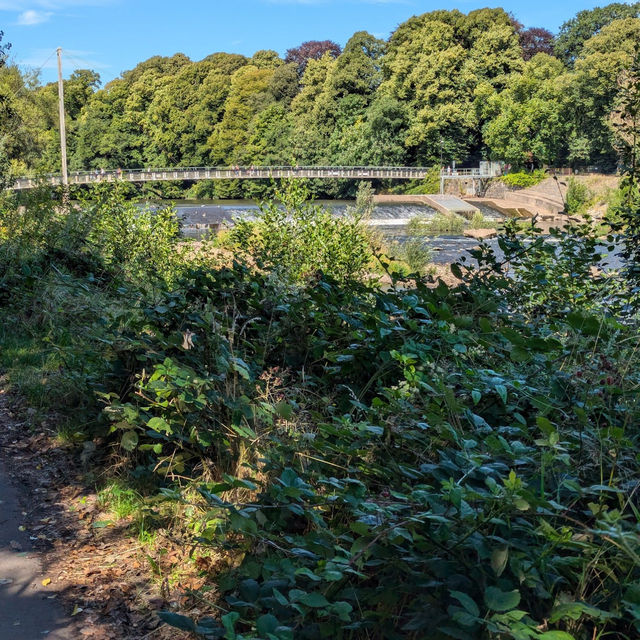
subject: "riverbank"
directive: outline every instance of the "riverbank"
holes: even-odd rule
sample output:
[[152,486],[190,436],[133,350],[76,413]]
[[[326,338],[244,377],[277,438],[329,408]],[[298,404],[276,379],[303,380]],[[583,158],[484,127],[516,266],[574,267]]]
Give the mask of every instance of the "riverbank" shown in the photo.
[[[607,612],[608,633],[631,635],[629,608],[624,595],[636,581],[624,542],[637,539],[638,527],[630,506],[610,528],[610,514],[631,503],[639,464],[631,443],[638,423],[635,294],[621,274],[602,275],[589,227],[554,238],[510,232],[497,259],[510,259],[512,272],[494,268],[465,279],[464,268],[437,267],[434,279],[389,271],[385,287],[369,279],[375,255],[370,233],[354,220],[307,208],[286,194],[287,212],[273,202],[268,216],[230,231],[232,264],[218,264],[185,242],[171,213],[150,214],[114,195],[80,219],[78,209],[12,212],[1,221],[12,231],[0,237],[5,274],[0,291],[0,364],[14,390],[29,402],[23,431],[9,433],[10,473],[24,482],[33,501],[44,508],[20,525],[43,546],[46,578],[63,593],[66,614],[107,638],[163,637],[159,621],[205,635],[291,638],[291,630],[313,637],[319,627],[338,637],[348,626],[359,640],[374,631],[383,638],[411,625],[421,635],[464,634],[471,614],[474,635],[485,635],[506,611],[526,611],[525,629],[541,638],[581,626],[585,640],[593,635],[594,619],[557,606],[563,593],[581,590],[581,603]],[[583,588],[595,556],[606,564],[591,590]],[[545,557],[545,572],[526,563]],[[37,224],[18,224],[32,213]]]

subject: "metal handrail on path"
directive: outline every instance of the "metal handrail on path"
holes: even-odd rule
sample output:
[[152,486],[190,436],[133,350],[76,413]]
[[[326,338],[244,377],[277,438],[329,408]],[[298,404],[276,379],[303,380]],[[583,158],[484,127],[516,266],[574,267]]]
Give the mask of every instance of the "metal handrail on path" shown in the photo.
[[[69,173],[68,185],[81,185],[120,181],[132,182],[187,181],[233,179],[319,178],[326,179],[424,179],[433,169],[428,167],[362,166],[234,166],[230,167],[192,167],[148,168],[107,170],[79,171]],[[62,176],[58,174],[24,176],[16,179],[11,189],[16,190],[32,189],[42,185],[55,186],[62,184]],[[447,170],[440,171],[440,179],[471,177],[476,178],[490,178],[496,175],[478,168]]]

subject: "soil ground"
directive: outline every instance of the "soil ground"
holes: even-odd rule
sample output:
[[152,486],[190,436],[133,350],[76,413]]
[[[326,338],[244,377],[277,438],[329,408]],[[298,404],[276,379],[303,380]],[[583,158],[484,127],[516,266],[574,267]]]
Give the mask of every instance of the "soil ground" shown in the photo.
[[0,523],[0,640],[33,640],[44,637],[57,640],[70,640],[77,636],[74,621],[64,613],[64,608],[57,598],[58,594],[47,581],[38,554],[34,552],[30,537],[21,523],[25,520],[16,488],[12,486],[4,469],[0,467],[0,505],[2,516]]
[[158,576],[150,569],[154,565],[139,542],[126,531],[128,522],[105,525],[95,492],[84,483],[81,462],[73,447],[60,443],[45,421],[34,430],[22,411],[14,405],[0,387],[0,585],[0,640],[80,639],[101,640],[180,640],[189,636],[161,624],[156,614],[161,609],[176,609],[181,603],[181,585],[175,585],[174,592],[162,574],[162,567],[155,563]]

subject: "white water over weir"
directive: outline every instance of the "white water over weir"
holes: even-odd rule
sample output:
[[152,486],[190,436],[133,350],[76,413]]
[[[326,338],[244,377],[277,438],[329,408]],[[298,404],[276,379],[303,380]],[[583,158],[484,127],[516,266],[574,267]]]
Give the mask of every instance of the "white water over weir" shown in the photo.
[[[186,181],[213,180],[299,178],[342,179],[424,179],[432,169],[428,167],[320,166],[289,166],[237,167],[195,167],[101,170],[70,172],[68,178],[69,185],[82,185],[106,182],[124,181],[129,182]],[[499,175],[492,163],[483,163],[479,168],[452,169],[443,170],[440,176],[441,180],[488,179]],[[17,179],[11,189],[16,190],[32,189],[42,185],[55,186],[62,184],[62,177],[59,173],[39,176],[26,176]]]

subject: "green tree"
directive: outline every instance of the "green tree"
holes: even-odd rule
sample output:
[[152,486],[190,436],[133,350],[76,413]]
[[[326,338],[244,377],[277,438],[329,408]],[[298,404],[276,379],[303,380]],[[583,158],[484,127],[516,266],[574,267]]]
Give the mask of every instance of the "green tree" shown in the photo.
[[229,94],[224,107],[224,114],[209,139],[212,161],[217,164],[234,164],[243,160],[245,146],[248,140],[248,131],[252,118],[274,101],[274,97],[268,90],[270,82],[274,72],[273,68],[259,68],[251,63],[241,68],[233,74]]
[[393,98],[381,96],[374,100],[363,116],[357,119],[353,126],[345,129],[340,140],[340,150],[336,158],[340,165],[369,165],[373,166],[396,165],[404,165],[406,158],[406,150],[403,143],[406,135],[407,123],[407,114],[405,106]]
[[480,141],[477,133],[481,125],[476,100],[486,101],[490,95],[506,86],[512,73],[516,73],[523,65],[518,39],[509,16],[503,10],[479,10],[466,16],[458,11],[436,11],[412,18],[398,27],[391,37],[384,63],[385,80],[379,91],[407,105],[409,122],[405,143],[412,161],[422,164],[438,163],[442,152],[445,162],[465,159],[479,149]]
[[566,154],[568,124],[564,116],[566,104],[566,81],[563,75],[565,70],[560,61],[545,54],[538,54],[526,63],[522,75],[514,76],[508,89],[491,96],[486,107],[487,122],[483,129],[484,140],[491,153],[491,157],[502,159],[517,166],[559,164]]
[[576,16],[563,24],[556,38],[555,47],[556,55],[568,65],[572,65],[581,54],[584,44],[608,25],[617,20],[628,18],[634,18],[640,16],[640,2],[630,4],[622,3],[612,3],[603,7],[597,7],[593,9],[580,11]]
[[301,90],[291,103],[291,115],[293,120],[292,141],[292,154],[295,161],[301,164],[310,164],[326,159],[326,142],[331,134],[331,124],[327,119],[326,109],[320,109],[320,102],[330,72],[335,65],[335,61],[329,52],[317,60],[313,59],[308,61],[305,73],[301,81]]
[[[626,264],[626,275],[636,288],[640,283],[640,46],[637,45],[633,59],[627,68],[622,71],[619,78],[619,92],[614,109],[610,117],[610,123],[615,136],[615,145],[618,152],[623,174],[620,188],[622,197],[614,212],[616,219],[612,221],[612,226],[615,231],[622,233],[621,252]],[[636,294],[634,302],[637,307],[640,303],[640,295]]]
[[[5,146],[5,138],[4,140],[5,131],[0,130],[0,188],[5,188],[10,181],[10,158]],[[0,70],[5,64],[9,47],[10,49],[10,44],[1,45],[4,34],[1,30],[0,33]],[[5,111],[5,103],[8,99],[8,96],[4,95],[0,95],[0,110]],[[2,118],[1,122],[5,122],[5,118]]]
[[571,103],[569,111],[572,121],[571,139],[575,149],[588,145],[589,163],[608,169],[614,169],[618,157],[614,148],[612,133],[608,123],[608,119],[616,100],[619,89],[618,79],[622,71],[631,64],[636,44],[640,39],[640,19],[629,18],[622,20],[617,20],[605,27],[596,35],[584,43],[580,55],[576,60],[569,89]]
[[[364,117],[369,106],[374,99],[382,78],[381,63],[386,43],[363,31],[353,35],[347,43],[343,51],[329,68],[323,88],[317,100],[314,113],[320,126],[318,130],[324,132],[323,139],[319,137],[317,144],[324,149],[325,162],[329,164],[339,162],[345,146],[344,135],[349,136],[352,130]],[[343,183],[324,185],[327,193],[333,196],[344,196],[354,185]]]

